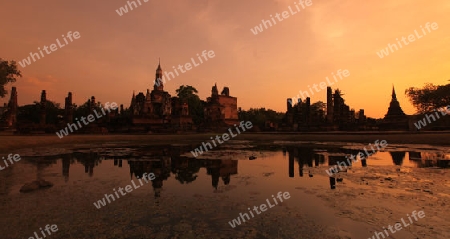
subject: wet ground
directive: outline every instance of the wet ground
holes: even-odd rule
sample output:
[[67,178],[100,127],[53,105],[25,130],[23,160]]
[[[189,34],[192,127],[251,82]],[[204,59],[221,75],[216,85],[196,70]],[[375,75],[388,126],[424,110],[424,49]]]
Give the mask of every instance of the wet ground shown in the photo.
[[[339,173],[330,178],[325,171],[333,165],[336,157],[355,154],[366,145],[347,143],[276,142],[272,144],[256,145],[249,141],[230,141],[219,148],[194,158],[190,152],[194,146],[182,144],[178,145],[154,146],[147,145],[133,146],[116,143],[96,145],[75,145],[71,148],[60,149],[53,147],[19,150],[22,159],[12,166],[0,171],[0,238],[30,238],[35,231],[41,238],[39,227],[56,224],[59,230],[46,238],[269,238],[370,238],[389,225],[393,225],[414,211],[424,210],[426,216],[394,234],[389,238],[450,238],[450,179],[449,174],[450,148],[424,145],[391,145],[371,156],[364,162],[356,162],[344,172]],[[290,197],[263,212],[256,214],[233,228],[229,223],[255,206],[266,204],[267,199],[273,204],[272,194],[276,197],[279,192],[289,192]],[[124,188],[133,182],[139,186],[99,208],[97,203],[108,194],[113,195],[120,187]],[[54,184],[51,188],[43,188],[27,193],[19,192],[23,185],[37,179],[43,179]],[[144,173],[153,173],[156,178],[149,183],[138,184]]]

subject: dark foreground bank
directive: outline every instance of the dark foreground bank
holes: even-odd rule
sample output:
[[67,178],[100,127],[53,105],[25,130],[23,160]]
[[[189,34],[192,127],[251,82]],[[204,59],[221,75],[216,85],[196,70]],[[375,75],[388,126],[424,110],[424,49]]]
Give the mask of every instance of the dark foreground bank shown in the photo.
[[[392,144],[425,144],[446,146],[450,145],[450,132],[422,132],[418,133],[392,132],[360,132],[340,133],[327,132],[325,133],[243,133],[232,140],[242,140],[253,141],[257,143],[272,143],[276,141],[326,142],[345,142],[368,143],[378,140],[385,140]],[[185,143],[194,144],[199,144],[204,141],[222,133],[205,133],[203,134],[188,134],[166,135],[153,134],[145,135],[70,135],[61,139],[55,135],[17,136],[0,136],[0,151],[5,153],[13,149],[47,146],[58,146],[70,148],[77,144],[96,143],[108,143],[118,141],[122,143],[139,144],[181,144]]]

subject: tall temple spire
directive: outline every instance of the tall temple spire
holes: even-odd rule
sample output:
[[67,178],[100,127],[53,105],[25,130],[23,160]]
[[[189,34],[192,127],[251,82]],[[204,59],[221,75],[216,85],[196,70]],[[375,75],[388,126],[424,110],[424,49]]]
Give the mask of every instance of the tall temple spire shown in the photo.
[[404,113],[396,96],[394,85],[392,85],[392,98],[389,106],[388,111],[383,119],[382,123],[379,125],[379,129],[386,130],[408,130],[409,128],[409,120],[408,116]]
[[8,127],[14,127],[16,126],[17,118],[18,105],[17,96],[17,92],[16,87],[12,87],[10,99],[8,105],[8,110],[6,116],[6,122]]
[[385,118],[387,117],[400,116],[404,116],[405,114],[401,108],[399,103],[396,97],[396,95],[395,90],[393,85],[392,92],[392,97],[389,108],[387,114],[386,113]]
[[397,100],[395,91],[394,86],[393,84],[392,89],[392,99]]
[[160,64],[160,60],[159,58],[158,66],[156,70],[155,79],[153,84],[154,90],[164,91],[163,90],[163,83],[162,76],[163,78],[162,71]]
[[134,107],[135,101],[135,92],[133,89],[133,93],[130,105],[130,108]]
[[215,84],[212,88],[212,96],[217,95],[218,95],[218,92],[217,85],[215,82]]
[[46,106],[47,102],[46,95],[46,91],[44,90],[43,89],[41,94],[40,109],[40,125],[45,125],[46,123]]

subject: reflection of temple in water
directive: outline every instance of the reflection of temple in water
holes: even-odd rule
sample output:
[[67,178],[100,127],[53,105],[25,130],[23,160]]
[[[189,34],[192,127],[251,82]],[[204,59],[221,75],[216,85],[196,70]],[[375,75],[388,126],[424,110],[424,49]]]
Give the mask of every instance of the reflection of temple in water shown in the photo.
[[98,164],[102,161],[98,153],[95,153],[91,152],[89,153],[79,153],[67,154],[61,155],[62,165],[62,174],[65,180],[65,182],[68,182],[69,176],[70,165],[78,162],[79,163],[83,165],[85,169],[85,173],[87,173],[91,178],[94,174],[94,167],[100,165]]
[[450,168],[450,154],[447,154],[443,152],[420,152],[410,151],[409,154],[409,160],[415,162],[419,168],[430,167]]
[[[349,164],[345,156],[356,155],[362,150],[349,149],[330,147],[326,149],[316,149],[312,147],[302,146],[304,147],[288,147],[285,149],[289,155],[289,177],[294,177],[294,163],[297,159],[299,170],[299,176],[303,177],[304,173],[303,171],[306,166],[310,168],[316,167],[320,165],[326,165],[331,166],[338,165],[339,162],[345,162],[345,165],[351,166],[354,162],[350,161],[350,165]],[[363,167],[367,166],[366,159],[362,160],[358,159],[358,163],[360,163]],[[311,171],[309,171],[309,176],[312,177]]]
[[201,168],[206,168],[206,173],[211,176],[211,184],[216,190],[218,186],[221,178],[224,185],[228,185],[230,182],[230,176],[237,173],[238,160],[219,160],[197,159],[192,159],[178,156],[185,151],[182,147],[175,147],[170,149],[166,148],[162,149],[158,148],[147,149],[141,153],[143,155],[126,156],[107,158],[105,159],[114,159],[114,166],[122,167],[122,161],[127,160],[130,167],[130,177],[142,178],[145,173],[149,174],[151,173],[155,174],[155,179],[151,181],[155,195],[155,199],[161,196],[161,191],[163,186],[163,182],[169,178],[173,174],[176,180],[182,184],[188,184],[196,180],[199,172]]
[[207,174],[212,176],[212,186],[216,189],[217,189],[219,182],[220,177],[225,185],[228,185],[230,182],[230,176],[236,174],[237,174],[237,169],[238,161],[236,160],[211,160],[208,166],[207,167]]
[[398,166],[401,166],[403,163],[404,157],[405,159],[406,152],[389,152],[392,158],[394,164]]
[[[222,185],[229,185],[231,180],[231,175],[237,174],[238,161],[234,160],[210,160],[192,159],[184,157],[180,157],[181,154],[190,150],[189,146],[181,146],[169,147],[160,146],[156,147],[117,149],[105,149],[102,153],[90,152],[85,153],[79,152],[63,155],[39,157],[34,163],[37,167],[37,175],[38,179],[44,168],[57,163],[57,160],[61,159],[62,165],[62,175],[67,183],[69,177],[70,165],[74,163],[79,163],[83,165],[86,173],[91,177],[94,175],[94,167],[98,166],[102,160],[112,160],[115,166],[122,168],[126,159],[130,169],[130,178],[137,177],[141,178],[144,173],[154,173],[156,178],[152,182],[155,197],[160,197],[164,181],[167,180],[173,173],[175,179],[181,184],[188,184],[196,180],[201,167],[206,169],[206,175],[211,176],[211,184],[214,189],[218,188],[222,181]],[[317,149],[317,146],[308,146],[290,146],[283,149],[283,155],[288,154],[288,176],[293,178],[296,173],[295,166],[296,160],[298,165],[298,177],[303,177],[306,171],[307,176],[312,177],[315,172],[314,168],[320,165],[332,166],[336,165],[340,162],[348,163],[344,155],[356,155],[363,150],[329,147],[324,146],[323,149]],[[425,152],[413,152],[408,152],[410,162],[414,161],[417,167],[433,167],[450,168],[450,155],[442,152],[431,151]],[[399,166],[404,164],[404,160],[406,156],[406,152],[389,152],[384,154],[391,156],[393,164]],[[364,166],[368,166],[366,160],[358,160],[357,164]],[[330,186],[335,187],[334,179],[330,179]]]
[[[299,172],[299,177],[303,177],[304,173],[303,171],[306,164],[309,168],[320,166],[318,165],[323,164],[325,163],[325,159],[323,155],[319,154],[316,152],[310,147],[287,147],[288,157],[289,157],[288,164],[289,168],[288,173],[289,177],[294,177],[294,166],[295,160],[297,160]],[[309,175],[312,176],[312,175],[309,171]]]
[[148,174],[152,173],[155,175],[155,179],[151,181],[154,192],[155,198],[160,197],[161,189],[162,191],[163,181],[167,180],[170,176],[171,168],[171,157],[165,156],[159,159],[152,159],[149,161],[137,161],[127,160],[130,167],[130,176],[132,180],[133,175],[137,178],[142,178],[146,172]]
[[82,164],[85,168],[85,173],[88,173],[89,177],[92,177],[94,174],[94,167],[98,165],[100,161],[100,157],[98,153],[92,152],[88,152],[90,153],[75,153],[74,152],[73,157],[77,159],[78,162]]
[[163,185],[163,181],[167,180],[172,174],[175,175],[175,179],[182,184],[188,184],[195,181],[201,168],[206,168],[207,175],[211,175],[212,185],[216,190],[221,178],[225,186],[229,184],[231,175],[237,174],[238,160],[204,160],[175,157],[164,156],[164,157],[146,160],[141,160],[135,161],[131,160],[127,161],[130,166],[130,173],[131,177],[142,178],[145,172],[146,174],[154,173],[156,178],[152,180],[152,184],[155,194],[155,198],[160,197]]
[[[123,161],[126,160],[130,168],[130,177],[141,178],[146,172],[147,174],[154,173],[156,178],[152,181],[155,197],[160,197],[164,181],[168,179],[172,173],[180,184],[187,184],[195,181],[201,168],[205,168],[207,175],[211,175],[211,183],[213,188],[217,189],[221,178],[224,185],[230,185],[231,175],[237,174],[238,160],[203,160],[180,157],[180,154],[186,152],[185,146],[169,147],[163,147],[159,146],[157,147],[139,148],[133,151],[128,149],[124,152],[120,149],[108,149],[101,153],[92,152],[86,153],[78,152],[63,155],[47,157],[40,163],[38,161],[38,173],[42,171],[44,164],[52,164],[56,163],[57,159],[61,159],[62,165],[62,175],[67,183],[69,177],[70,165],[78,162],[83,165],[85,169],[85,173],[92,177],[94,173],[94,167],[99,165],[102,160],[112,160],[114,165],[120,168],[123,168]],[[53,161],[48,160],[53,159]]]
[[73,156],[72,154],[64,154],[66,155],[62,155],[62,174],[65,180],[65,182],[68,182],[69,176],[69,174],[70,164],[74,163]]
[[[289,177],[294,177],[294,163],[297,159],[299,166],[299,176],[303,177],[304,173],[303,172],[305,166],[312,167],[316,167],[320,165],[334,166],[339,164],[348,168],[354,164],[360,165],[363,167],[367,167],[368,162],[370,162],[370,157],[377,154],[377,151],[373,152],[371,149],[367,149],[367,153],[372,154],[366,158],[362,159],[359,156],[360,152],[366,155],[364,149],[351,149],[331,147],[324,147],[324,149],[318,149],[313,147],[301,146],[303,147],[296,146],[298,147],[288,147],[283,149],[283,154],[289,153]],[[409,152],[410,160],[415,161],[419,167],[450,167],[450,154],[446,154],[441,152]],[[382,159],[384,160],[385,153],[392,158],[392,165],[400,166],[404,164],[404,160],[406,157],[406,152],[402,151],[394,152],[383,152]],[[353,160],[347,160],[346,155],[350,158],[351,154],[355,156],[356,162]],[[388,161],[383,161],[385,162],[389,165]]]

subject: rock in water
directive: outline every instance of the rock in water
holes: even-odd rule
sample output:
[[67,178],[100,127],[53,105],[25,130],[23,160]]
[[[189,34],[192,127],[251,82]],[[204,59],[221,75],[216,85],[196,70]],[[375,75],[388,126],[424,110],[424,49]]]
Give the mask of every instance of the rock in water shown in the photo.
[[36,180],[30,183],[27,183],[21,187],[20,192],[25,193],[34,191],[41,188],[46,188],[54,186],[52,185],[54,184],[50,182],[42,179],[38,180]]
[[30,183],[27,183],[21,187],[20,192],[24,193],[33,191],[39,189],[39,183],[38,181],[34,181]]
[[52,187],[53,185],[53,183],[42,179],[41,179],[39,180],[38,180],[40,188],[41,187]]

